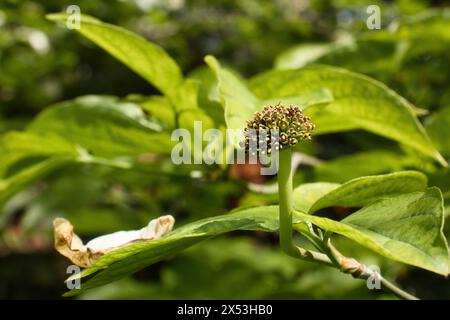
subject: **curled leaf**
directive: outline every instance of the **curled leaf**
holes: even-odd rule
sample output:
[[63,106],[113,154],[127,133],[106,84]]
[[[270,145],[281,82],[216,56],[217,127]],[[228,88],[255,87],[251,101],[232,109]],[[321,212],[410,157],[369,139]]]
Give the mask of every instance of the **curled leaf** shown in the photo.
[[103,255],[118,248],[123,247],[136,242],[159,239],[167,234],[172,230],[175,220],[171,215],[166,215],[150,221],[148,225],[140,230],[124,231],[120,231],[95,238],[84,245],[81,239],[74,233],[72,224],[67,220],[63,218],[56,218],[53,222],[54,229],[55,247],[58,252],[71,260],[75,264],[81,267],[90,267]]

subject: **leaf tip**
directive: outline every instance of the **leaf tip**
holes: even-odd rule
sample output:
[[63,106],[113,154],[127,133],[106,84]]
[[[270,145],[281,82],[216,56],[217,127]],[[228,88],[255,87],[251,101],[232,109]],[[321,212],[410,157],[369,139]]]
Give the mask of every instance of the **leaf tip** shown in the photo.
[[216,58],[212,55],[206,55],[204,58],[205,63],[213,69],[220,67],[220,65]]
[[66,14],[62,13],[50,13],[45,15],[45,18],[48,20],[56,22],[60,22],[66,18],[67,16]]

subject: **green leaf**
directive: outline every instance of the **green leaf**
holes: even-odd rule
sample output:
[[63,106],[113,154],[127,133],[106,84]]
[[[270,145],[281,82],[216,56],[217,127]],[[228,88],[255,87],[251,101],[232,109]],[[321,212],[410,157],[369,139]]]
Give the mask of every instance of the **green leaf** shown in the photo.
[[0,138],[0,169],[0,208],[16,193],[56,169],[71,161],[74,161],[78,154],[74,146],[64,140],[57,137],[51,137],[47,138],[27,132],[16,132],[12,131],[4,135]]
[[253,118],[255,112],[262,110],[264,106],[281,102],[288,104],[297,104],[305,108],[315,105],[320,105],[328,103],[334,99],[329,90],[318,88],[304,93],[300,95],[296,94],[288,97],[283,96],[281,97],[275,96],[264,99],[260,99],[253,95],[242,81],[232,73],[226,69],[221,67],[217,60],[213,56],[208,56],[204,59],[210,67],[215,73],[218,80],[218,86],[219,92],[225,111],[225,117],[227,128],[236,129],[241,129],[245,128],[247,120]]
[[148,112],[151,116],[156,118],[162,124],[165,129],[170,130],[175,129],[175,113],[170,102],[166,97],[160,96],[151,96],[137,102],[142,109]]
[[450,106],[447,106],[428,117],[425,124],[428,131],[433,141],[441,152],[447,156],[450,156],[450,134],[449,130],[450,124]]
[[38,161],[23,168],[18,172],[8,177],[9,178],[0,179],[0,208],[16,193],[45,176],[49,173],[59,168],[73,160],[73,157],[63,156],[56,156],[54,157],[50,157],[44,160]]
[[[334,65],[367,74],[375,74],[381,77],[400,71],[403,63],[412,58],[433,53],[447,52],[450,38],[450,16],[448,8],[434,8],[422,12],[415,16],[407,16],[393,22],[391,26],[375,33],[370,31],[359,33],[356,38],[346,34],[329,43],[309,43],[297,45],[281,53],[276,59],[275,68],[280,69],[294,69],[302,67],[310,63],[320,63]],[[425,110],[417,108],[415,111],[417,115],[424,114]]]
[[221,100],[225,110],[225,119],[227,128],[234,129],[243,129],[246,125],[246,120],[251,119],[256,111],[259,111],[260,106],[260,102],[246,87],[244,83],[232,73],[226,69],[222,68],[218,61],[212,56],[206,56],[205,61],[214,72],[218,80],[218,86]]
[[[160,47],[131,32],[119,27],[110,24],[104,23],[92,17],[82,14],[80,27],[77,31],[101,47],[157,88],[166,95],[170,95],[183,81],[183,77],[179,67],[173,59]],[[66,23],[71,16],[67,14],[50,14],[45,17],[55,22]]]
[[337,183],[321,182],[316,183],[309,183],[303,184],[296,188],[295,187],[293,195],[294,201],[294,208],[302,212],[308,213],[311,207],[322,197],[341,186]]
[[199,108],[198,103],[198,99],[199,83],[194,79],[188,79],[182,83],[173,94],[170,99],[173,105],[176,112],[179,113],[186,110],[195,110]]
[[[366,76],[351,72],[344,69],[327,66],[316,65],[297,70],[274,70],[255,77],[249,83],[249,88],[261,99],[268,99],[278,97],[287,97],[305,94],[312,91],[323,88],[330,90],[335,100],[324,106],[311,107],[304,110],[316,124],[315,134],[334,132],[351,129],[360,128],[397,141],[413,148],[437,160],[443,165],[447,165],[446,161],[433,146],[423,127],[415,116],[413,107],[410,103],[383,84]],[[332,121],[326,119],[330,116]]]
[[406,40],[415,42],[417,44],[424,41],[432,45],[437,45],[448,44],[450,41],[450,8],[446,7],[441,8],[433,8],[422,12],[414,16],[408,17],[405,19],[404,23],[400,24],[395,33],[398,39]]
[[160,128],[159,124],[149,121],[140,107],[136,104],[129,102],[120,102],[117,98],[101,96],[86,96],[70,101],[64,102],[49,108],[39,114],[23,132],[10,132],[0,137],[0,179],[0,205],[14,194],[34,181],[65,163],[76,162],[98,164],[116,168],[147,172],[169,173],[167,169],[155,168],[149,164],[140,164],[124,157],[134,157],[147,153],[170,154],[172,143],[168,133],[159,132]]
[[[214,128],[214,122],[212,119],[203,109],[199,108],[198,101],[199,85],[197,80],[191,79],[187,79],[184,83],[179,89],[175,95],[173,104],[177,113],[178,117],[178,125],[180,128],[184,128],[194,132],[194,122],[198,121],[202,123],[202,127],[205,131],[210,128]],[[201,140],[204,137],[200,137]]]
[[442,230],[444,219],[442,194],[438,188],[432,187],[423,192],[415,192],[384,198],[356,212],[339,222],[330,219],[306,214],[298,213],[304,220],[308,221],[325,230],[340,234],[390,259],[438,273],[446,276],[449,272],[449,257],[447,243]]
[[335,189],[340,187],[340,183],[322,182],[317,182],[313,183],[306,183],[301,185],[294,189],[294,208],[302,212],[309,212],[309,210],[314,204],[318,200]]
[[55,155],[75,158],[78,154],[73,145],[69,143],[65,140],[58,137],[51,137],[45,138],[36,134],[28,132],[17,132],[13,131],[7,133],[0,138],[0,154],[2,155],[0,158],[0,177],[6,178],[15,173],[23,167],[25,167],[29,164],[34,164],[36,160],[48,158]]
[[361,152],[336,158],[319,164],[318,166],[313,168],[313,181],[344,182],[357,177],[380,174],[388,172],[393,172],[398,171],[408,166],[411,167],[416,159],[416,157],[412,158],[402,153],[385,150],[370,150],[372,151]]
[[[138,243],[116,250],[100,258],[93,267],[83,270],[80,276],[84,277],[100,271],[86,282],[82,282],[81,289],[69,291],[66,295],[75,295],[91,288],[106,284],[119,279],[125,276],[179,252],[207,238],[236,230],[245,230],[273,232],[278,230],[278,207],[274,206],[268,207],[260,207],[241,209],[222,216],[213,217],[194,222],[174,230],[171,234],[161,239]],[[294,222],[300,222],[301,220],[295,217]]]
[[220,98],[217,86],[217,80],[215,74],[212,69],[207,66],[206,64],[195,69],[189,73],[189,79],[195,79],[199,84],[198,99],[199,107],[201,108],[213,119],[217,126],[225,125],[225,121],[223,109],[222,105],[220,103]]
[[[180,113],[178,119],[179,127],[189,130],[191,133],[195,133],[194,130],[196,121],[200,122],[201,126],[198,126],[202,128],[202,133],[209,129],[214,128],[214,122],[203,110],[199,109],[184,110]],[[199,136],[201,142],[204,136]],[[199,133],[201,132],[196,132]]]
[[272,105],[282,102],[287,105],[294,104],[302,107],[302,109],[306,109],[309,107],[317,105],[324,105],[333,101],[333,97],[331,92],[326,89],[320,88],[310,92],[306,94],[300,96],[296,96],[279,98],[273,98],[266,100],[260,101],[259,104],[260,105],[259,110],[263,108],[263,106]]
[[313,43],[303,44],[292,47],[278,55],[275,61],[275,69],[294,69],[303,67],[312,62],[314,62],[320,58],[343,47],[347,46],[347,43],[343,44],[333,43]]
[[161,130],[159,125],[147,120],[143,111],[138,105],[128,102],[120,102],[116,98],[97,96],[86,96],[58,104],[43,111],[29,126],[27,130],[42,137],[52,137],[56,136],[84,149],[96,156],[103,157],[117,157],[134,156],[151,152],[166,154],[170,153],[171,145],[170,137],[167,133],[157,132]]
[[366,205],[382,198],[389,197],[400,194],[425,190],[427,183],[427,179],[425,175],[419,172],[411,171],[404,171],[395,173],[375,176],[360,177],[341,185],[333,183],[310,183],[299,186],[294,191],[294,207],[303,212],[311,214],[323,208],[334,206],[351,207],[360,207]]

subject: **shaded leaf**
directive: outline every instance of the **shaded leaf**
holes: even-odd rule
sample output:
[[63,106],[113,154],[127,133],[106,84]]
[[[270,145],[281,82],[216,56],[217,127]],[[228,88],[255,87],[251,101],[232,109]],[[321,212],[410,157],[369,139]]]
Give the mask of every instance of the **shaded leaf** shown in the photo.
[[334,206],[353,207],[361,207],[381,198],[388,197],[404,193],[425,190],[427,183],[427,179],[425,175],[419,172],[411,171],[404,171],[395,173],[383,175],[362,177],[351,180],[341,185],[332,183],[311,183],[299,186],[294,191],[295,204],[297,209],[310,214],[323,208]]
[[303,67],[308,64],[316,61],[320,58],[344,46],[342,43],[342,45],[337,43],[332,42],[330,43],[315,43],[301,44],[288,49],[276,57],[275,64],[275,69],[294,69]]
[[70,157],[59,156],[57,157],[50,157],[42,161],[37,162],[24,168],[17,173],[7,178],[0,180],[0,208],[4,205],[6,201],[10,199],[13,195],[31,184],[44,177],[49,173],[57,169],[74,160]]

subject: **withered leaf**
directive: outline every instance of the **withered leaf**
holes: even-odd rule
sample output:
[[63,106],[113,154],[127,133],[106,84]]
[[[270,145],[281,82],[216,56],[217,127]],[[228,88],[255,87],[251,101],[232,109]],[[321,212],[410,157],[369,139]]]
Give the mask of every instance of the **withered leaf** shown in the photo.
[[84,245],[81,239],[74,233],[72,224],[67,220],[63,218],[56,218],[53,222],[54,229],[55,247],[58,252],[71,260],[75,264],[84,268],[92,266],[101,256],[115,249],[140,241],[147,241],[161,238],[172,230],[175,220],[171,215],[167,215],[151,220],[147,226],[139,230],[125,231],[120,231],[95,238]]

